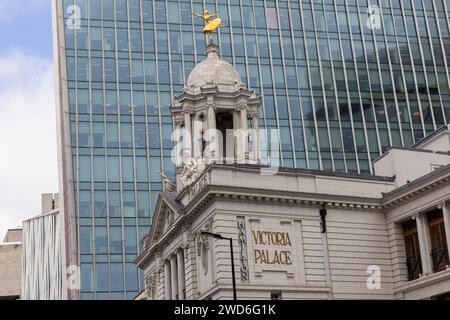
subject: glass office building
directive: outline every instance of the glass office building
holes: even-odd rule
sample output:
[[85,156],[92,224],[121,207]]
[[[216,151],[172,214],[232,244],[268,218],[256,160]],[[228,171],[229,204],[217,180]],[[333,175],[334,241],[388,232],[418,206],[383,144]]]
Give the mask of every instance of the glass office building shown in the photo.
[[72,297],[103,299],[133,298],[143,287],[143,278],[132,264],[140,248],[139,240],[149,231],[152,211],[162,184],[158,169],[174,177],[174,166],[170,160],[172,123],[169,107],[175,96],[182,93],[183,85],[193,67],[205,58],[205,38],[202,33],[203,20],[192,16],[191,12],[218,11],[225,25],[217,35],[222,57],[235,65],[247,85],[263,97],[259,126],[280,129],[282,166],[366,173],[372,172],[371,162],[391,146],[410,146],[450,120],[450,94],[449,85],[450,43],[449,28],[450,0],[206,0],[54,0],[55,42],[58,65],[61,176],[66,224],[68,263],[81,267],[81,295]]

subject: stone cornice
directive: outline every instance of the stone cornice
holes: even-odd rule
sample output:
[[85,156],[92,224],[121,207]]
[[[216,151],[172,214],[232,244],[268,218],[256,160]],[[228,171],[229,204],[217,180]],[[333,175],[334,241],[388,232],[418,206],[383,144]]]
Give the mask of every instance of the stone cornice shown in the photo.
[[414,280],[394,286],[394,293],[405,293],[425,287],[445,280],[450,279],[450,268],[447,268],[446,270],[420,277],[419,279]]
[[398,197],[391,199],[383,200],[383,206],[388,209],[391,209],[399,206],[409,201],[413,200],[429,193],[439,188],[446,186],[450,186],[450,177],[445,179],[441,180],[431,184],[418,188],[412,192],[406,193]]
[[[268,190],[263,190],[255,188],[247,188],[231,187],[216,185],[209,185],[200,193],[208,194],[208,196],[227,201],[240,202],[269,203],[286,206],[318,207],[325,203],[329,206],[339,208],[348,208],[374,210],[383,210],[380,199],[324,194],[301,192],[292,192]],[[196,198],[184,209],[187,213],[191,210],[198,210],[198,204],[202,204]]]
[[181,231],[189,227],[196,218],[214,201],[219,200],[223,201],[260,203],[282,206],[319,208],[325,203],[326,205],[337,209],[382,211],[383,207],[380,205],[380,201],[376,199],[330,195],[325,195],[313,193],[283,192],[277,192],[266,190],[208,185],[184,208],[178,212],[180,216],[173,224],[169,230],[152,245],[144,250],[136,261],[138,267],[143,268],[148,264],[159,251],[166,247],[173,239],[179,235]]
[[[360,175],[348,173],[333,172],[329,172],[316,170],[283,168],[279,168],[277,174],[278,175],[283,175],[290,176],[294,175],[299,176],[306,176],[333,177],[339,179],[352,179],[379,182],[383,181],[394,185],[395,177],[385,177],[366,175]],[[214,163],[207,166],[202,174],[191,184],[194,185],[207,174],[215,169],[220,169],[232,171],[236,171],[237,170],[245,172],[259,172],[263,169],[269,169],[269,166],[238,164],[228,165],[230,164],[220,164]],[[185,187],[177,196],[177,200],[180,201],[189,191],[189,187]]]
[[[316,286],[312,285],[306,286],[307,285],[302,286],[282,285],[278,284],[272,285],[266,285],[268,284],[261,285],[253,283],[251,284],[237,284],[236,288],[240,292],[250,292],[263,289],[264,290],[279,291],[288,292],[317,293],[321,293],[328,294],[331,290],[331,288],[326,286]],[[201,293],[196,299],[201,301],[222,290],[232,291],[232,285],[225,283],[216,283],[207,291]]]
[[[221,201],[261,203],[282,206],[319,208],[324,204],[331,208],[350,210],[366,210],[380,212],[384,212],[387,210],[437,189],[450,184],[450,166],[421,178],[410,184],[398,189],[379,198],[370,198],[328,194],[324,194],[301,192],[292,192],[268,190],[264,190],[256,188],[235,187],[219,185],[208,185],[198,192],[186,207],[178,211],[179,217],[167,232],[141,254],[136,261],[137,265],[142,268],[153,258],[158,251],[161,251],[183,230],[190,227],[193,221],[214,201],[219,200]],[[178,198],[182,197],[181,193]]]
[[445,186],[450,185],[450,165],[445,167],[437,170],[421,178],[384,195],[382,201],[383,206],[388,209],[399,206],[406,202],[419,197],[423,195],[431,192],[437,189]]
[[205,93],[193,94],[185,92],[176,98],[177,103],[183,103],[184,101],[197,102],[206,99],[207,95],[212,94],[217,98],[237,99],[243,96],[249,99],[249,100],[260,101],[260,98],[254,97],[254,91],[242,88],[232,93],[213,91],[212,89],[208,89]]

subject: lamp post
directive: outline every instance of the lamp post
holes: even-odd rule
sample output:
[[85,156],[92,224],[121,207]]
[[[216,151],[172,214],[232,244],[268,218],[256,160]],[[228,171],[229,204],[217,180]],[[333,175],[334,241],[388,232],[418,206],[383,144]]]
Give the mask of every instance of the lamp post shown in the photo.
[[230,244],[231,259],[232,273],[233,295],[233,300],[237,300],[236,284],[235,271],[234,258],[233,243],[233,239],[224,237],[222,235],[203,231],[204,232],[201,232],[202,235],[210,237],[221,240],[228,240]]
[[327,231],[326,219],[327,213],[326,205],[324,203],[323,205],[319,212],[320,212],[321,221],[321,225],[322,233],[326,233]]

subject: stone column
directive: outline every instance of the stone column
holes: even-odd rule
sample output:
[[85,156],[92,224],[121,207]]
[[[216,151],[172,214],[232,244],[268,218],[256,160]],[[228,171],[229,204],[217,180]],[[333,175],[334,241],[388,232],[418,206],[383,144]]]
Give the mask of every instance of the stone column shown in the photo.
[[258,116],[256,115],[254,115],[252,119],[253,135],[254,133],[253,140],[253,147],[254,159],[258,164],[259,158],[259,125]]
[[215,111],[213,106],[208,107],[208,124],[209,138],[208,136],[209,142],[209,150],[210,154],[208,156],[213,159],[217,158],[217,157],[219,153],[219,149],[218,138],[216,132],[217,128]]
[[208,111],[208,129],[216,129],[216,120],[214,108],[213,106],[209,106]]
[[448,202],[444,202],[442,209],[443,213],[443,218],[444,222],[445,230],[447,245],[447,249],[450,253],[450,203]]
[[248,130],[248,114],[247,110],[245,106],[244,105],[241,109],[240,116],[241,114],[241,129],[246,130]]
[[239,109],[235,109],[237,110],[233,111],[233,130],[236,130],[240,128],[239,113]]
[[197,274],[196,253],[196,249],[195,242],[190,234],[189,239],[185,242],[183,253],[184,257],[185,275],[185,283],[186,293],[185,298],[188,300],[194,300],[197,296]]
[[184,300],[185,298],[185,271],[184,258],[184,254],[182,249],[179,249],[176,254],[178,271],[178,294],[179,300]]
[[164,290],[165,294],[165,300],[171,300],[172,296],[171,289],[171,272],[170,263],[169,261],[165,261],[164,266],[164,272],[165,286]]
[[193,158],[198,159],[202,158],[202,152],[203,154],[202,145],[202,138],[203,140],[202,134],[203,128],[203,124],[200,120],[196,119],[194,119],[193,128],[193,135],[192,133],[193,139]]
[[247,158],[248,150],[248,115],[247,110],[245,106],[240,106],[239,128],[237,140],[238,140],[237,144],[238,146],[237,159],[239,162],[243,162]]
[[184,146],[185,148],[189,148],[192,152],[192,127],[191,116],[189,112],[187,111],[185,111],[184,115],[185,121],[184,119],[185,125],[185,130],[186,130],[184,138]]
[[423,273],[424,275],[432,273],[432,265],[430,257],[430,241],[427,222],[427,218],[426,214],[418,214],[416,220],[417,227],[418,233],[419,243],[421,258]]
[[176,167],[178,168],[182,167],[182,161],[183,155],[181,154],[182,148],[183,150],[181,143],[180,145],[182,134],[181,127],[181,123],[177,123],[175,124],[176,136],[175,149],[176,157],[175,155]]
[[176,255],[172,255],[170,259],[171,271],[171,286],[172,300],[177,300],[178,292],[178,283],[177,274],[178,272]]

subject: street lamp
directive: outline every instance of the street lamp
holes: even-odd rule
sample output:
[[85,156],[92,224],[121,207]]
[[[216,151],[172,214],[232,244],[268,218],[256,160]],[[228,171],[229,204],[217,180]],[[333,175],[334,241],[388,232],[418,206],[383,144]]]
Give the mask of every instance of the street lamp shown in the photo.
[[201,232],[202,235],[210,237],[221,240],[228,240],[230,244],[231,259],[232,271],[232,275],[233,293],[233,300],[237,300],[236,284],[235,273],[234,257],[233,244],[233,239],[224,237],[222,235],[204,231]]

